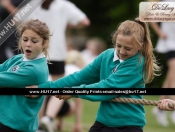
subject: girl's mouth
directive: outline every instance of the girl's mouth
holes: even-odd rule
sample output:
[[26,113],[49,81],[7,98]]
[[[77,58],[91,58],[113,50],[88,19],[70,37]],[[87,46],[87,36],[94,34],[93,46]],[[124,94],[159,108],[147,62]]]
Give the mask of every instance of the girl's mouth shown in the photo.
[[29,55],[30,55],[32,51],[28,50],[26,50],[26,54]]
[[119,54],[119,58],[121,59],[126,57],[126,55]]

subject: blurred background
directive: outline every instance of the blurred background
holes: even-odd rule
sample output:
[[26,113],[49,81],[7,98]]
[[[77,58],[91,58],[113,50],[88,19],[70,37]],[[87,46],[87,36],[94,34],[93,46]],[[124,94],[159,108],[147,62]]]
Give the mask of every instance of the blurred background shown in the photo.
[[[133,19],[138,16],[139,16],[139,3],[144,1],[142,0],[113,0],[92,0],[94,1],[86,0],[82,0],[84,1],[78,0],[69,0],[73,3],[78,7],[87,15],[91,22],[90,26],[88,28],[79,30],[68,30],[67,32],[67,36],[73,36],[76,41],[75,45],[76,43],[81,51],[84,48],[86,40],[88,37],[92,37],[96,36],[102,38],[106,42],[108,47],[113,47],[112,40],[111,42],[111,37],[112,33],[116,30],[119,23],[128,19]],[[146,85],[147,88],[154,88],[161,87],[166,74],[167,68],[164,55],[159,53],[155,52],[155,55],[158,59],[161,66],[163,67],[161,76],[155,78],[151,83]],[[154,46],[156,45],[158,38],[154,31],[150,28],[152,42]]]

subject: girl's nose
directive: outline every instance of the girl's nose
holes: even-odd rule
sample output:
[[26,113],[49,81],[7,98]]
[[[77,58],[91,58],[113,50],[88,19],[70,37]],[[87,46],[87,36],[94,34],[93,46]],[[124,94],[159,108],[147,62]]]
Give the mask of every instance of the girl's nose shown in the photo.
[[26,44],[27,47],[30,47],[31,45],[30,41],[29,40]]
[[125,52],[124,48],[121,48],[120,51],[121,54],[124,54]]

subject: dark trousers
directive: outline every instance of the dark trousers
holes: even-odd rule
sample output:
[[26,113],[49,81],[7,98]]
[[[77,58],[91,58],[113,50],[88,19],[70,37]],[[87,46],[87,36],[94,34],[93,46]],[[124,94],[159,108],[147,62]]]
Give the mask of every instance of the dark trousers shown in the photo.
[[143,132],[143,130],[139,127],[133,126],[119,127],[108,127],[96,121],[95,122],[91,128],[90,128],[89,132]]
[[15,130],[4,125],[0,123],[0,131],[3,132],[21,132],[16,130]]

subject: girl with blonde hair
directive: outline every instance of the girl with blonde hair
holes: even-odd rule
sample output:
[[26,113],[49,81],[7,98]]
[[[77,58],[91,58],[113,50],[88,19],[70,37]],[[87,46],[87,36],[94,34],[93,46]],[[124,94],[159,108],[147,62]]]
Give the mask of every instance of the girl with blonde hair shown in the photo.
[[[46,82],[48,78],[48,69],[46,57],[48,56],[48,52],[47,52],[49,44],[49,40],[50,32],[46,24],[38,20],[28,20],[20,25],[18,30],[19,42],[19,48],[24,53],[15,56],[9,59],[0,65],[0,87],[12,87],[23,88],[28,85],[37,84],[41,84]],[[42,105],[45,96],[40,96],[34,99],[27,98],[23,95],[12,95],[8,96],[4,95],[0,97],[1,102],[0,105],[0,130],[4,132],[35,132],[38,128],[38,113]]]
[[[47,82],[38,86],[40,88],[57,88],[70,87],[83,88],[87,88],[91,89],[96,88],[102,89],[103,88],[116,88],[116,90],[119,88],[145,88],[145,84],[151,82],[155,76],[159,75],[160,68],[157,64],[156,59],[153,53],[153,47],[151,41],[148,27],[146,23],[141,21],[137,18],[134,20],[127,20],[121,23],[118,28],[114,33],[112,38],[115,48],[108,49],[100,54],[95,60],[80,71],[72,74],[60,79],[53,82]],[[127,104],[110,102],[110,100],[119,96],[119,95],[88,95],[80,95],[74,96],[80,98],[92,101],[100,101],[100,106],[97,113],[96,120],[92,127],[90,128],[89,132],[99,132],[97,131],[106,132],[143,132],[143,128],[146,124],[145,115],[145,111],[143,105]],[[120,96],[126,98],[133,98],[142,99],[142,95],[120,95]],[[58,95],[57,97],[60,99],[67,99],[72,97],[73,95]],[[33,87],[38,87],[36,86],[30,86]]]

